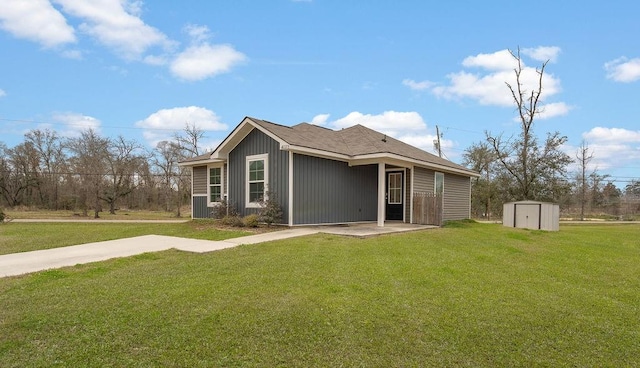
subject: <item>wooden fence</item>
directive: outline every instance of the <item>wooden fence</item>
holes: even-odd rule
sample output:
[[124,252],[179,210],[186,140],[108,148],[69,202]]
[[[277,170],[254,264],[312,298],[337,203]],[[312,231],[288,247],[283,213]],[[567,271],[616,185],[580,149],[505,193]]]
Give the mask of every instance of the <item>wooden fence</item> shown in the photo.
[[441,195],[429,192],[414,192],[413,201],[413,223],[420,224],[424,224],[442,226],[443,210],[443,199]]

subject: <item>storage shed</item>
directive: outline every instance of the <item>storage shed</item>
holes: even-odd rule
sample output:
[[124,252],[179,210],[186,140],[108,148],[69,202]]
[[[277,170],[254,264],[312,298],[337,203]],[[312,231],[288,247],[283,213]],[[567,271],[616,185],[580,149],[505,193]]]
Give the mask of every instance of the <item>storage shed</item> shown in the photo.
[[545,230],[552,231],[559,231],[559,205],[552,203],[533,201],[519,201],[517,202],[508,202],[503,205],[503,225],[509,227]]

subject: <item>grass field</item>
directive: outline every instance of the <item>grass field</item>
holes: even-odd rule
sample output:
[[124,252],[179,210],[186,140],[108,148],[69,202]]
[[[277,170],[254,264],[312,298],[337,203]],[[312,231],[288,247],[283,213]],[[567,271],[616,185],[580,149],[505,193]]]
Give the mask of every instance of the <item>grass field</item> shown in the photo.
[[250,232],[238,230],[220,230],[211,220],[195,220],[183,223],[158,224],[152,223],[123,223],[77,222],[63,223],[59,222],[49,223],[24,223],[12,222],[0,225],[0,255],[19,252],[46,249],[79,244],[152,234],[211,240],[221,240],[251,234]]
[[70,366],[263,367],[371,366],[382,367],[435,366],[491,367],[570,366],[637,366],[640,362],[640,231],[638,225],[562,226],[560,233],[510,229],[491,224],[458,224],[440,229],[365,239],[320,235],[239,247],[204,255],[172,251],[149,254],[0,280],[0,367]]

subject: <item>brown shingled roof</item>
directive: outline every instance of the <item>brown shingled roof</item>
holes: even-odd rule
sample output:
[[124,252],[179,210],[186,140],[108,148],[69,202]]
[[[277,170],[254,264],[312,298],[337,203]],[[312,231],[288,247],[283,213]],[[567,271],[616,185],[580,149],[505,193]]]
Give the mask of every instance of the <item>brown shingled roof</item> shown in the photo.
[[289,127],[254,118],[249,118],[254,122],[291,145],[321,150],[353,157],[362,155],[379,154],[393,154],[411,159],[474,173],[467,168],[422,150],[359,124],[351,127],[336,131],[307,123],[303,123]]

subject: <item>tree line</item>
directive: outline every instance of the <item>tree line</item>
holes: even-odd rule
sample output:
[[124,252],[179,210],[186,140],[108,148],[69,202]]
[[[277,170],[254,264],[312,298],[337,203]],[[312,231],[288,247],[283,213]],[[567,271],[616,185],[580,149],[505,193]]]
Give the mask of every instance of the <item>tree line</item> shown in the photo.
[[180,208],[189,201],[191,182],[189,170],[178,166],[179,161],[199,155],[198,144],[204,133],[193,125],[187,124],[182,132],[175,134],[171,140],[161,141],[153,150],[144,149],[142,143],[122,137],[108,138],[102,136],[92,129],[82,130],[78,137],[66,138],[49,129],[34,129],[25,134],[23,142],[10,149],[0,141],[0,206],[35,208],[53,210],[71,210],[81,212],[85,217],[91,212],[96,219],[104,209],[115,215],[117,208],[175,211],[177,217],[181,216]]
[[[545,141],[540,142],[533,128],[537,117],[545,109],[539,105],[543,90],[543,77],[548,61],[537,68],[537,85],[529,91],[522,84],[523,65],[519,50],[511,53],[516,65],[514,71],[516,83],[512,84],[505,82],[517,111],[520,128],[519,135],[506,137],[501,134],[485,133],[485,139],[470,146],[463,155],[463,164],[481,174],[472,184],[472,216],[489,218],[501,216],[503,203],[524,200],[546,201],[558,203],[565,215],[575,215],[584,221],[585,215],[604,214],[619,217],[632,217],[640,212],[640,180],[633,180],[622,190],[608,180],[609,176],[598,173],[597,169],[588,170],[588,165],[595,155],[584,141],[577,151],[575,158],[563,151],[562,146],[567,142],[567,138],[556,131],[547,133]],[[576,163],[579,170],[573,174],[568,171],[571,163]]]

